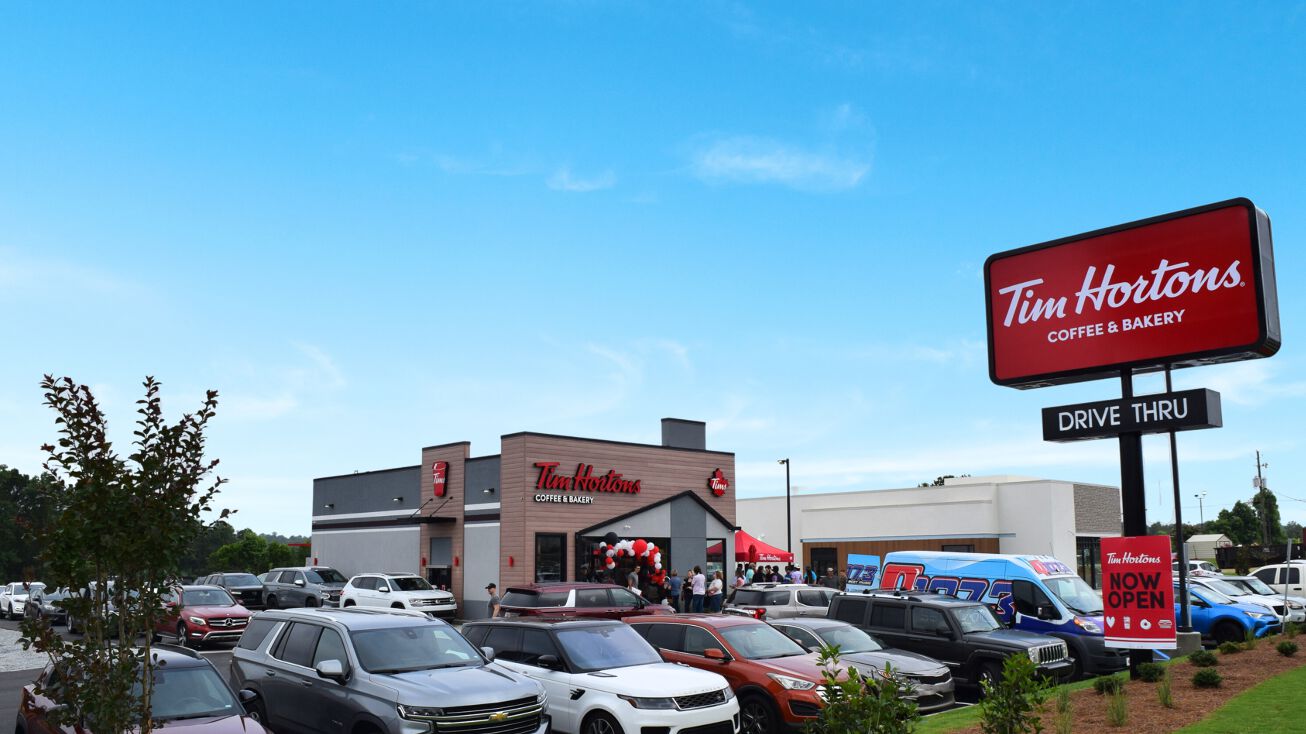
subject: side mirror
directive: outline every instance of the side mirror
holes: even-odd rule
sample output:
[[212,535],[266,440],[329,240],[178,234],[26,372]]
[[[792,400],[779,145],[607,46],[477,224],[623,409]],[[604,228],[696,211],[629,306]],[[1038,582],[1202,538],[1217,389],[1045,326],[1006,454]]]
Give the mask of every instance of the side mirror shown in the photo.
[[292,583],[298,587],[304,587],[307,583],[302,579],[297,579]]
[[494,648],[486,646],[480,648],[481,651],[486,660],[492,662],[495,658],[495,652]]
[[704,651],[704,657],[721,662],[728,662],[728,658],[722,650],[717,648],[709,648]]
[[552,670],[559,670],[561,667],[561,660],[555,655],[549,654],[545,654],[538,657],[536,662],[538,666],[544,668]]
[[1049,605],[1040,605],[1037,609],[1036,615],[1039,620],[1052,620],[1058,617],[1055,608]]
[[242,704],[249,704],[258,698],[258,694],[254,691],[249,689],[241,689],[238,693],[238,697]]
[[380,593],[390,593],[390,589],[387,587],[383,588],[379,588],[376,590]]
[[344,671],[344,667],[341,661],[332,659],[333,660],[325,660],[317,664],[315,669],[319,677],[335,681],[342,684],[346,681],[346,676]]
[[935,629],[935,635],[939,637],[950,638],[952,637],[952,632],[950,628],[946,626],[942,626]]

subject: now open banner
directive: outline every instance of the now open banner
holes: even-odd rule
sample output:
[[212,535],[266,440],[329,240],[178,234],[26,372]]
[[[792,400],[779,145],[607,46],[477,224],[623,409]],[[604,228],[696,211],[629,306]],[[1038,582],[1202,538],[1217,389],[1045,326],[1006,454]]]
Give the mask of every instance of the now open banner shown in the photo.
[[1101,539],[1105,631],[1105,642],[1110,647],[1140,649],[1176,649],[1176,631],[1170,543],[1170,536],[1135,536]]

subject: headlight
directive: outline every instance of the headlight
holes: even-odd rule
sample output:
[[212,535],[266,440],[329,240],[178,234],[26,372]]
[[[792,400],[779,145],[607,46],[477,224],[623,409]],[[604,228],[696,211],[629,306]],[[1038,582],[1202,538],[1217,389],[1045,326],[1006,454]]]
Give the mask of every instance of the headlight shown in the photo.
[[632,696],[618,695],[619,698],[625,701],[635,708],[640,709],[652,709],[673,710],[677,708],[674,699],[670,698],[664,698],[636,697]]
[[436,718],[443,715],[442,709],[433,707],[425,707],[407,706],[400,704],[397,708],[400,716],[405,719],[416,720]]
[[1300,609],[1304,608],[1302,604],[1295,602],[1290,601],[1288,604],[1288,608],[1293,609]]
[[1094,622],[1088,619],[1078,617],[1074,617],[1074,623],[1082,629],[1091,634],[1098,634],[1102,632],[1101,628]]
[[1245,612],[1248,616],[1254,619],[1261,619],[1266,617],[1273,616],[1271,614],[1267,613],[1249,612]]
[[198,626],[207,626],[207,623],[205,619],[200,617],[190,616],[192,617],[188,617],[188,621]]
[[725,702],[731,700],[735,697],[735,693],[731,687],[728,686],[722,690]]
[[1038,648],[1032,647],[1027,649],[1027,654],[1030,660],[1035,663],[1039,663],[1039,655]]
[[775,681],[787,690],[811,690],[816,688],[817,684],[810,681],[788,676],[771,673],[768,673],[768,677]]

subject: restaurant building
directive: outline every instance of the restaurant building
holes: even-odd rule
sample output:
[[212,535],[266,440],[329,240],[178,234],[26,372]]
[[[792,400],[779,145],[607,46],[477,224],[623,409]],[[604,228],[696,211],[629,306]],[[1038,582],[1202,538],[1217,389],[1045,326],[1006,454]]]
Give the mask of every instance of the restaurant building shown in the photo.
[[469,441],[422,447],[418,465],[315,479],[313,485],[312,561],[334,567],[347,576],[367,571],[416,571],[435,584],[453,591],[461,606],[460,617],[485,617],[488,582],[504,587],[535,581],[584,580],[596,572],[616,579],[636,568],[652,569],[653,557],[617,553],[610,560],[600,543],[641,540],[660,551],[663,570],[684,573],[697,564],[707,571],[733,569],[735,518],[735,454],[706,449],[706,423],[670,418],[662,420],[660,445],[522,432],[502,436],[498,454],[473,456]]

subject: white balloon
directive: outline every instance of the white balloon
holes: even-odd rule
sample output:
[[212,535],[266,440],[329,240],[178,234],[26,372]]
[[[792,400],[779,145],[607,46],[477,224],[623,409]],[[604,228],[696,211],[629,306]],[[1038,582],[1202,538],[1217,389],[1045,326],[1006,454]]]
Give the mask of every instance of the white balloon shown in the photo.
[[660,565],[662,559],[662,555],[660,552],[655,555],[653,559],[655,563]]
[[659,570],[659,572],[662,568],[662,563],[658,562],[654,564],[654,566],[655,570]]

